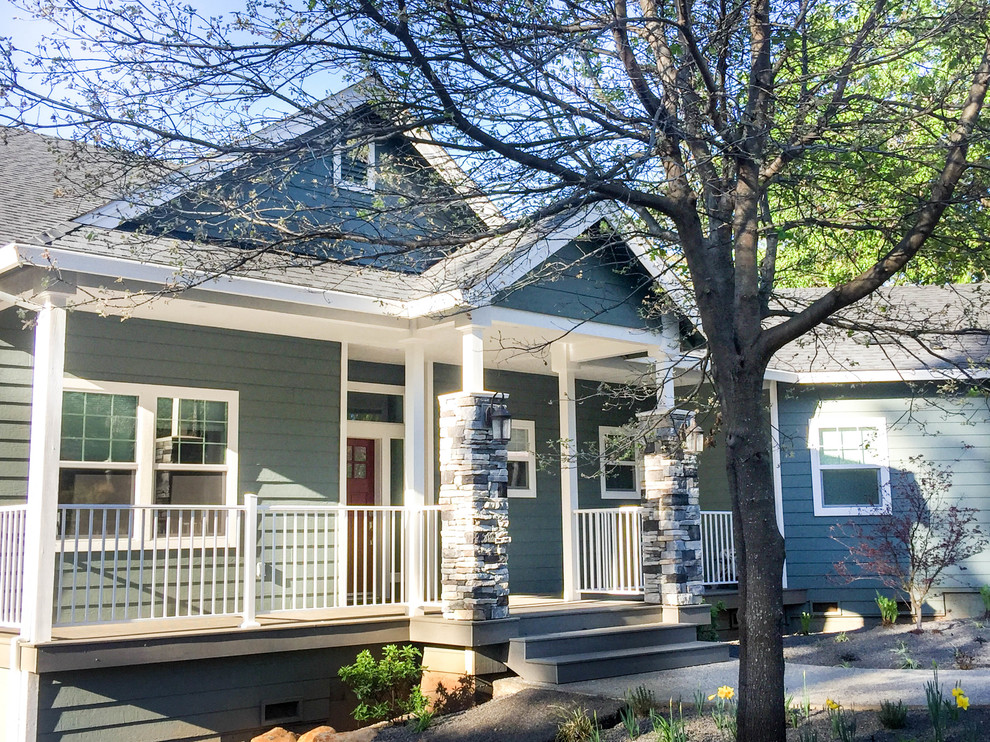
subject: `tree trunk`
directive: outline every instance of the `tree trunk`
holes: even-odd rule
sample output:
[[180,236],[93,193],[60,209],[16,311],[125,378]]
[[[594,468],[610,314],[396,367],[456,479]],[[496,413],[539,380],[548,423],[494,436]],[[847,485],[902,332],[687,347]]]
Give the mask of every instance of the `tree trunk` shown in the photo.
[[763,401],[763,368],[737,368],[729,375],[731,382],[721,388],[731,390],[720,400],[726,432],[727,471],[733,506],[740,598],[740,656],[738,742],[779,742],[785,739],[786,725],[784,708],[783,619],[782,577],[784,556],[784,543],[777,524],[774,492],[771,449],[767,411]]

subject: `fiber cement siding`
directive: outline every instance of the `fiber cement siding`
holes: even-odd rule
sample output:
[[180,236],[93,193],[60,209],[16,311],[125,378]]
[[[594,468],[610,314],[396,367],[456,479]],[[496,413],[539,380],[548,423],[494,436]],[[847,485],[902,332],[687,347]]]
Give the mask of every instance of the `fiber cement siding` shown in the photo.
[[[65,368],[66,376],[94,380],[238,390],[239,394],[239,494],[255,493],[266,499],[324,499],[335,501],[338,497],[340,344],[133,319],[125,321],[79,312],[68,315]],[[0,313],[0,372],[5,380],[0,391],[0,501],[23,501],[26,486],[33,332],[21,328],[14,312]]]
[[[920,454],[927,461],[950,469],[954,474],[947,500],[980,510],[980,523],[984,531],[990,533],[990,408],[984,396],[940,395],[932,385],[877,384],[842,387],[780,385],[781,464],[787,557],[788,587],[807,589],[810,601],[833,601],[840,597],[843,612],[877,614],[874,598],[877,584],[868,580],[847,585],[835,581],[833,566],[847,551],[830,537],[830,528],[851,519],[847,516],[814,516],[811,462],[807,439],[809,421],[817,412],[853,416],[884,417],[886,422],[895,512],[897,507],[897,480],[918,468],[909,459]],[[949,570],[943,583],[945,590],[973,590],[990,581],[990,551],[969,559],[962,569]],[[858,518],[863,523],[877,522],[875,518]]]

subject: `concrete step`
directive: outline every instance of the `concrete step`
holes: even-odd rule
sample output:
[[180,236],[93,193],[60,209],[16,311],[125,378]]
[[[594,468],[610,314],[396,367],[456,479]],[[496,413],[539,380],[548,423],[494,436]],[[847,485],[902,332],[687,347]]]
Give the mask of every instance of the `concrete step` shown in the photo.
[[675,624],[650,623],[641,625],[616,626],[563,632],[518,638],[510,641],[510,657],[513,643],[519,645],[517,650],[526,659],[633,649],[692,642],[696,639],[696,627],[692,624]]
[[581,653],[526,659],[513,655],[511,648],[508,666],[525,680],[558,684],[641,673],[727,661],[729,657],[728,646],[719,643],[691,641],[652,647],[643,647]]

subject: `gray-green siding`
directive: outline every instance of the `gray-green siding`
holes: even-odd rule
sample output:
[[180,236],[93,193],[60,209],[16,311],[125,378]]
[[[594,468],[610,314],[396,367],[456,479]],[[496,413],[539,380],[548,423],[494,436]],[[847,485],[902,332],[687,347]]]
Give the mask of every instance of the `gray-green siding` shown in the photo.
[[299,701],[300,721],[309,727],[328,722],[340,726],[348,724],[349,707],[335,671],[342,665],[353,661],[357,649],[323,649],[207,659],[177,663],[151,664],[47,674],[41,677],[38,742],[134,742],[164,742],[172,740],[217,740],[242,742],[275,725],[291,723],[262,720],[262,704],[292,700]]
[[658,320],[644,319],[644,303],[653,282],[624,246],[602,248],[597,242],[574,241],[562,248],[494,304],[498,306],[626,327],[643,328],[657,326]]
[[[82,312],[69,314],[65,362],[66,376],[96,381],[109,381],[236,390],[239,394],[239,494],[253,492],[265,499],[338,499],[340,392],[340,345],[335,343],[132,319],[125,322]],[[14,311],[0,312],[0,367],[4,376],[0,404],[0,498],[11,501],[23,500],[26,490],[33,332],[22,328]]]
[[[812,471],[807,439],[809,421],[817,412],[886,418],[895,512],[897,507],[897,473],[916,470],[909,457],[922,455],[926,461],[951,469],[954,475],[946,500],[979,509],[982,529],[990,533],[990,411],[986,397],[940,395],[933,386],[910,388],[901,384],[796,387],[782,384],[779,388],[780,422],[782,443],[781,472],[787,558],[788,587],[807,589],[809,601],[840,601],[843,611],[877,614],[874,600],[876,584],[868,581],[846,585],[835,582],[833,565],[847,552],[830,537],[832,527],[851,519],[846,516],[815,516],[812,495]],[[954,569],[947,573],[943,588],[947,590],[974,589],[990,581],[990,550],[967,561],[964,570]]]

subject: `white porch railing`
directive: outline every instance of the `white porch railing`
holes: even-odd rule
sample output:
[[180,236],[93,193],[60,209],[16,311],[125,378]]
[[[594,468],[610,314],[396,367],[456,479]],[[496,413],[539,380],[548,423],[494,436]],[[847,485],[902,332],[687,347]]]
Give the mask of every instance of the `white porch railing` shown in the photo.
[[617,508],[585,509],[576,511],[579,552],[579,591],[618,594],[641,594],[643,590],[642,547],[642,507],[621,507]]
[[0,627],[9,628],[18,628],[21,620],[24,568],[24,552],[27,506],[22,505],[0,507]]
[[734,585],[738,582],[736,570],[732,511],[702,511],[702,522],[701,526],[704,582],[709,585]]
[[[579,546],[579,591],[619,594],[643,594],[642,561],[642,507],[623,507],[622,508],[584,509],[576,511]],[[706,585],[736,585],[737,581],[731,511],[701,511],[701,522],[703,580]]]
[[[54,623],[61,626],[153,619],[241,615],[250,623],[256,614],[356,606],[396,605],[408,602],[408,569],[416,569],[423,602],[436,602],[440,595],[440,521],[438,505],[421,508],[266,504],[256,507],[104,506],[62,505],[58,516]],[[15,628],[20,620],[20,581],[23,570],[23,508],[0,510],[0,616]],[[407,568],[407,539],[414,526],[423,551]]]
[[[258,509],[258,538],[259,612],[272,612],[352,606],[394,605],[409,602],[407,569],[419,569],[426,603],[439,600],[439,506],[431,506],[418,510],[396,507],[268,505]],[[423,553],[417,564],[407,566],[407,535],[415,517],[421,519],[423,530]]]
[[56,565],[55,625],[74,625],[125,621],[136,619],[235,615],[241,612],[242,554],[243,507],[221,507],[60,505],[59,510]]

